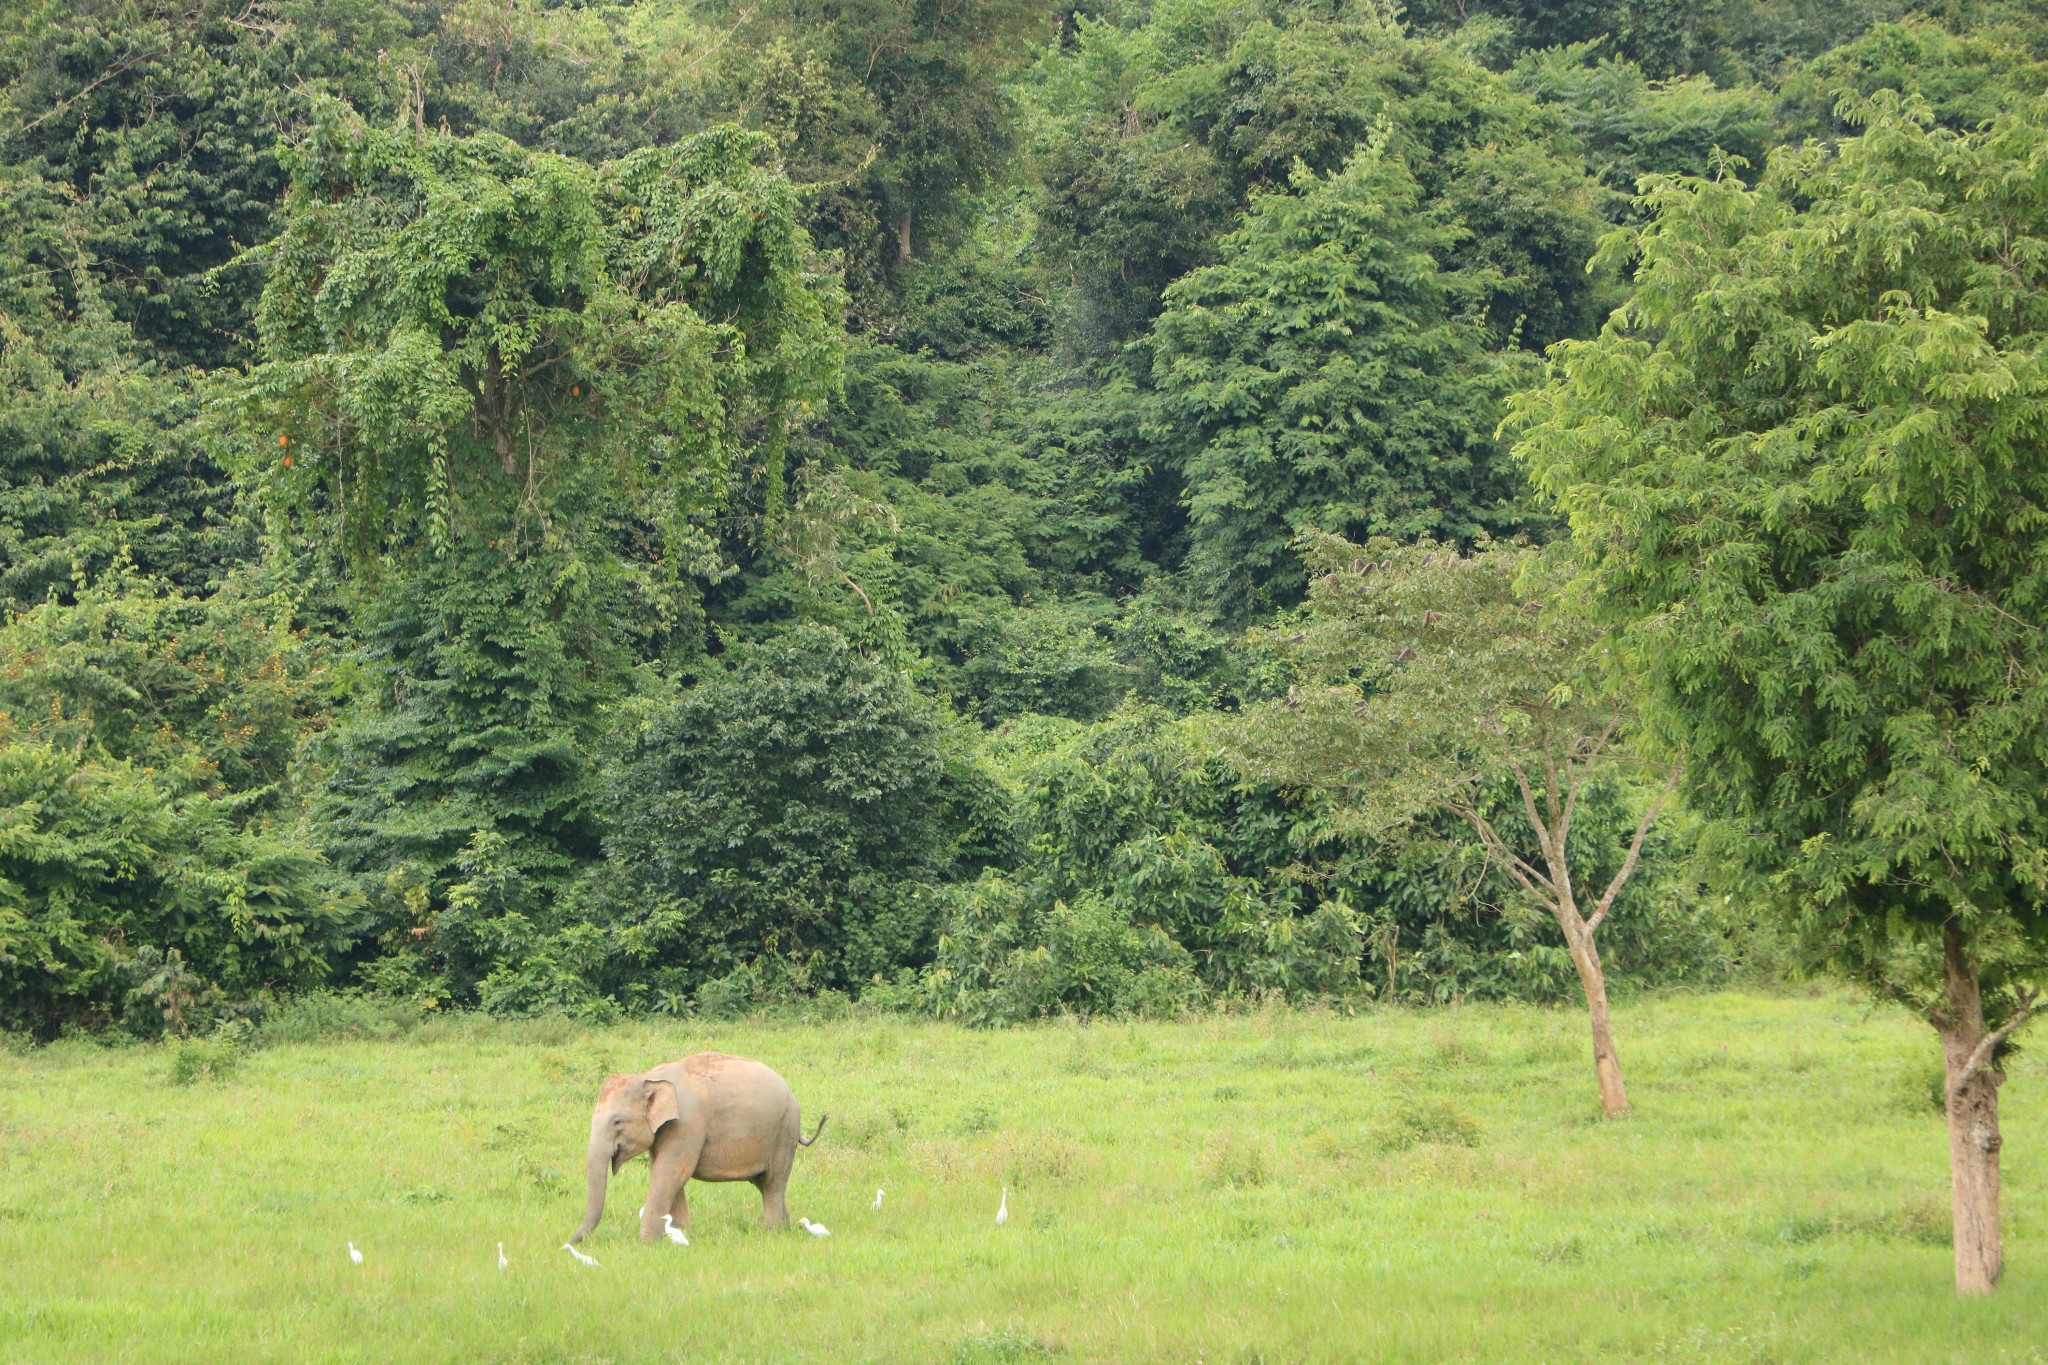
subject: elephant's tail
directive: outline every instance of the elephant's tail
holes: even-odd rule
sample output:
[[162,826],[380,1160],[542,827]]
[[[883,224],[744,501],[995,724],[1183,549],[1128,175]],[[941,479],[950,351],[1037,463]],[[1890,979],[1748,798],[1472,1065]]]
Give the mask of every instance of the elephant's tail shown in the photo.
[[798,1141],[801,1146],[808,1147],[814,1143],[829,1117],[829,1113],[823,1113],[820,1117],[809,1138],[803,1138],[800,1134]]

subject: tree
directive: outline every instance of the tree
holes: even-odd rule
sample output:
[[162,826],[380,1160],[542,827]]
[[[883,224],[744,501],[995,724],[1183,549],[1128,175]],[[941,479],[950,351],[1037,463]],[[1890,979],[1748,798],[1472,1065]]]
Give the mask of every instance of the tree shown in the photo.
[[1607,53],[1596,43],[1526,52],[1503,77],[1509,85],[1563,114],[1594,177],[1612,192],[1611,210],[1617,217],[1629,209],[1640,176],[1652,173],[1706,173],[1720,152],[1739,155],[1759,162],[1773,132],[1772,106],[1766,93],[1750,85],[1722,89],[1706,76],[1659,82],[1649,79],[1638,65]]
[[1463,226],[1437,248],[1439,265],[1450,271],[1476,265],[1500,297],[1492,303],[1500,340],[1517,335],[1524,346],[1589,332],[1590,284],[1582,267],[1601,222],[1588,201],[1599,189],[1585,178],[1561,121],[1454,43],[1415,36],[1382,4],[1239,6],[1206,0],[1157,0],[1139,24],[1077,16],[1072,34],[1042,60],[1036,81],[1040,240],[1051,262],[1070,276],[1066,341],[1091,367],[1107,360],[1158,311],[1163,288],[1190,268],[1214,258],[1217,241],[1250,194],[1288,189],[1302,168],[1331,177],[1366,143],[1381,140],[1419,182],[1417,200],[1445,223]]
[[928,889],[952,871],[989,796],[973,762],[949,737],[946,725],[900,673],[858,656],[840,634],[822,626],[800,625],[772,642],[741,651],[730,670],[712,674],[646,718],[609,780],[607,852],[618,879],[619,929],[626,955],[680,991],[772,959],[794,965],[819,986],[853,987],[929,953],[934,912]]
[[1289,601],[1298,593],[1298,570],[1287,545],[1303,531],[1469,540],[1515,523],[1514,482],[1492,439],[1500,404],[1520,371],[1510,358],[1486,350],[1483,325],[1467,311],[1477,292],[1472,279],[1438,269],[1436,259],[1457,237],[1418,211],[1416,185],[1382,136],[1369,143],[1328,179],[1297,170],[1291,193],[1259,196],[1223,247],[1224,259],[1173,284],[1155,330],[1155,376],[1171,418],[1188,432],[1187,494],[1192,524],[1189,568],[1220,616],[1240,620]]
[[2032,1010],[2048,955],[2048,477],[2041,442],[2048,415],[2048,104],[2038,100],[1976,133],[1936,130],[1926,105],[1891,94],[1846,109],[1865,129],[1838,147],[1780,151],[1754,190],[1732,175],[1651,180],[1644,200],[1652,220],[1609,248],[1636,261],[1637,296],[1596,340],[1557,348],[1553,381],[1519,402],[1520,451],[1539,483],[1571,517],[1577,596],[1608,633],[1609,648],[1636,679],[1658,739],[1686,762],[1688,799],[1717,822],[1720,846],[1803,931],[1816,953],[1919,1009],[1940,1035],[1945,1060],[1958,1292],[1987,1293],[2000,1278],[1998,1061]]
[[186,374],[165,374],[127,354],[128,329],[112,317],[83,263],[72,257],[61,270],[39,265],[33,244],[71,231],[71,215],[0,167],[0,248],[0,617],[53,597],[63,600],[119,564],[196,589],[224,575],[231,556],[249,545],[232,520],[232,483],[198,437],[199,387]]
[[[1382,538],[1363,547],[1326,534],[1307,539],[1312,577],[1306,625],[1281,645],[1309,686],[1255,710],[1237,745],[1248,771],[1260,779],[1308,786],[1346,798],[1340,829],[1383,835],[1441,812],[1464,823],[1520,891],[1556,919],[1588,1005],[1600,1102],[1609,1115],[1626,1113],[1628,1102],[1612,1034],[1605,975],[1596,939],[1636,869],[1645,839],[1678,775],[1663,775],[1662,790],[1644,804],[1619,863],[1596,894],[1582,877],[1591,858],[1577,818],[1595,790],[1646,770],[1630,742],[1630,713],[1600,686],[1587,652],[1591,634],[1556,607],[1542,552],[1514,545],[1467,554],[1429,540],[1401,548]],[[1535,850],[1495,814],[1494,792],[1510,779]]]
[[245,359],[250,351],[248,320],[261,276],[237,265],[245,248],[268,239],[285,178],[277,156],[281,132],[299,122],[304,91],[325,89],[375,101],[382,83],[377,59],[408,45],[413,18],[404,0],[192,0],[30,0],[0,13],[0,159],[62,196],[70,223],[59,253],[36,263],[63,271],[82,269],[113,316],[131,331],[135,352],[171,365],[215,366]]
[[202,601],[136,577],[110,577],[81,589],[76,603],[46,602],[0,625],[0,934],[0,1028],[25,1028],[45,1037],[65,1025],[96,1025],[122,1018],[144,1030],[191,1024],[185,1005],[201,1000],[230,1004],[318,982],[332,964],[353,908],[325,887],[320,851],[290,819],[284,787],[288,762],[302,734],[319,723],[328,686],[325,650],[277,623],[290,604],[229,589]]
[[341,868],[370,890],[385,946],[424,951],[415,984],[465,997],[562,927],[566,895],[599,850],[591,792],[602,708],[631,691],[634,660],[688,629],[691,574],[717,566],[703,520],[748,487],[765,515],[778,511],[789,423],[831,389],[838,357],[837,288],[816,273],[792,189],[767,138],[729,125],[595,167],[486,134],[467,138],[372,126],[329,103],[287,159],[294,178],[259,312],[265,359],[238,388],[242,468],[269,521],[273,554],[351,576],[351,605],[366,636],[365,691],[316,754],[323,789],[312,803]]
[[326,104],[292,155],[286,227],[264,253],[270,269],[259,317],[265,356],[240,397],[249,435],[247,468],[276,515],[307,516],[361,568],[445,552],[459,531],[504,543],[509,558],[557,519],[576,524],[629,508],[677,547],[692,540],[690,518],[720,504],[736,472],[758,478],[771,508],[779,496],[788,421],[829,390],[838,363],[837,292],[814,270],[792,187],[780,171],[770,139],[729,125],[593,168],[565,156],[530,152],[493,133],[463,138],[369,127],[344,107]]
[[983,0],[963,5],[937,0],[774,0],[747,4],[721,0],[717,12],[736,16],[736,28],[754,23],[775,33],[777,42],[733,54],[727,62],[738,105],[782,136],[793,166],[807,167],[819,239],[843,250],[856,296],[869,295],[886,267],[903,265],[955,223],[967,197],[986,187],[1012,151],[1017,120],[1005,78],[1028,58],[1050,12],[1029,0]]

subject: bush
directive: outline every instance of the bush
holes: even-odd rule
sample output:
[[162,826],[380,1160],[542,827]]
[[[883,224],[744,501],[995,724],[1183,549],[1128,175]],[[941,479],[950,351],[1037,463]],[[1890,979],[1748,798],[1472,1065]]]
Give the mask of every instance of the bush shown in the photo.
[[171,1058],[167,1076],[169,1084],[180,1086],[190,1085],[202,1080],[223,1082],[231,1078],[243,1059],[251,1031],[245,1020],[231,1020],[224,1023],[207,1036],[169,1039],[165,1044]]
[[1202,1001],[1205,993],[1188,951],[1157,926],[1139,928],[1114,900],[1093,894],[1039,908],[1034,890],[989,873],[977,883],[951,891],[954,901],[934,964],[926,976],[919,1003],[936,1014],[979,1025],[1002,1024],[1064,1013],[1171,1017]]
[[1481,1134],[1477,1121],[1453,1101],[1435,1098],[1415,1097],[1400,1100],[1386,1118],[1380,1136],[1382,1149],[1389,1151],[1401,1151],[1420,1144],[1477,1147]]
[[915,998],[926,1010],[984,1025],[1065,1013],[1174,1017],[1218,995],[1276,994],[1291,999],[1351,995],[1359,989],[1360,918],[1339,895],[1308,896],[1303,886],[1275,874],[1290,857],[1285,803],[1273,794],[1246,790],[1218,760],[1196,748],[1194,729],[1156,709],[1138,706],[1097,727],[1042,720],[1008,726],[999,737],[1018,812],[1018,840],[1029,850],[1018,869],[943,889],[938,950]]
[[128,574],[113,574],[79,593],[74,603],[45,602],[0,625],[0,712],[51,744],[103,762],[127,762],[153,776],[169,794],[236,795],[238,825],[272,814],[282,806],[288,766],[302,737],[322,723],[334,686],[328,648],[308,642],[287,623],[294,604],[282,595],[255,595],[238,579],[210,598],[191,597],[163,584]]
[[323,894],[319,855],[290,836],[241,823],[241,807],[232,797],[169,792],[157,775],[122,761],[98,761],[72,747],[59,748],[18,732],[0,715],[0,1029],[24,1029],[47,1039],[65,1025],[102,1026],[124,1018],[141,1032],[183,1031],[219,1002],[317,983],[337,950],[344,910]]
[[256,1029],[252,1041],[259,1047],[305,1044],[337,1039],[383,1042],[406,1036],[416,1030],[430,1012],[427,1006],[418,1000],[354,992],[313,992],[299,997],[273,1010]]
[[981,859],[986,841],[1001,834],[992,787],[967,748],[900,673],[859,656],[841,634],[821,626],[802,626],[769,643],[743,649],[731,666],[649,715],[608,782],[610,879],[605,907],[620,984],[658,979],[670,990],[699,988],[765,957],[799,965],[809,987],[847,987],[930,957],[937,908],[929,887]]
[[236,583],[203,600],[128,573],[79,589],[74,603],[46,602],[0,625],[0,1025],[49,1037],[66,1026],[101,1027],[120,1020],[145,1035],[190,1032],[232,1004],[320,980],[337,951],[347,909],[325,892],[318,850],[276,823],[287,807],[281,788],[300,735],[318,722],[330,685],[321,653],[279,622],[290,603],[246,594]]

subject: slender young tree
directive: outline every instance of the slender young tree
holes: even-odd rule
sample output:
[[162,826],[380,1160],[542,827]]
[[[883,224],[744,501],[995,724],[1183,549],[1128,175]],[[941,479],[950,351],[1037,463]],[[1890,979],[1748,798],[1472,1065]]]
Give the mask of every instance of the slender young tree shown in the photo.
[[1571,520],[1579,594],[1640,686],[1648,719],[1687,764],[1689,801],[1711,818],[1727,856],[1802,929],[1817,955],[1915,1007],[1937,1030],[1945,1057],[1957,1291],[1988,1293],[2000,1278],[1998,1059],[2033,1009],[2048,954],[2048,314],[2048,100],[1969,135],[1935,130],[1925,105],[1890,96],[1844,109],[1865,131],[1838,146],[1781,151],[1754,189],[1732,174],[1650,181],[1643,227],[1609,240],[1612,254],[1636,261],[1637,294],[1596,340],[1556,348],[1554,381],[1520,401],[1521,456]]
[[[1468,555],[1434,541],[1399,547],[1381,539],[1362,548],[1333,535],[1317,535],[1305,541],[1313,571],[1304,626],[1282,644],[1309,687],[1293,687],[1286,699],[1255,711],[1237,743],[1241,762],[1260,778],[1342,794],[1337,828],[1384,835],[1439,810],[1464,822],[1517,888],[1556,920],[1585,995],[1601,1105],[1610,1116],[1626,1113],[1629,1105],[1613,1033],[1598,935],[1636,869],[1649,831],[1678,777],[1675,770],[1655,771],[1631,748],[1631,713],[1600,685],[1586,652],[1594,632],[1555,605],[1543,552],[1515,545]],[[1576,823],[1590,787],[1653,778],[1627,846],[1603,883],[1585,881],[1595,859]],[[1493,795],[1509,784],[1536,848],[1500,824]]]

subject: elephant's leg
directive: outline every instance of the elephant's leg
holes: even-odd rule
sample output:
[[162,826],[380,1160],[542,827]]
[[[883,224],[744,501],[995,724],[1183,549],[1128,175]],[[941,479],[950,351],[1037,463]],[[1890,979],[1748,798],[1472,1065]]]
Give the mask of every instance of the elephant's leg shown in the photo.
[[693,1173],[703,1146],[703,1133],[677,1132],[677,1124],[671,1124],[659,1134],[651,1158],[651,1172],[649,1194],[644,1206],[640,1232],[640,1241],[651,1242],[663,1234],[663,1214],[670,1214],[684,1199],[684,1190]]
[[669,1212],[675,1225],[687,1231],[691,1228],[689,1208],[687,1201],[687,1180],[678,1183]]
[[781,1229],[789,1227],[790,1219],[786,1204],[786,1191],[793,1164],[793,1153],[778,1155],[769,1169],[753,1181],[762,1194],[762,1211],[764,1226],[770,1229]]

